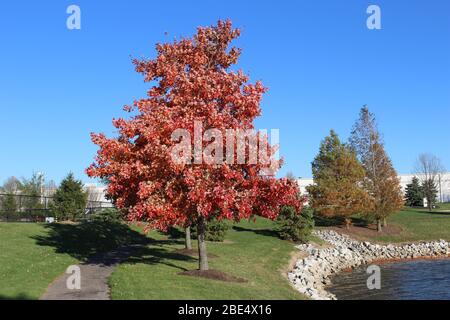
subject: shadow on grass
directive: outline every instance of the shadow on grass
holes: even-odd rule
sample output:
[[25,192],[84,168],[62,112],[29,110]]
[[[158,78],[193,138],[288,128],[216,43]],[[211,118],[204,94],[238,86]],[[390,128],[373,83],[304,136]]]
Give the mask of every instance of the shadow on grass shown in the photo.
[[437,209],[430,212],[429,210],[424,210],[416,209],[413,211],[420,213],[436,216],[440,215],[445,216],[450,216],[450,211],[441,211],[441,209]]
[[360,227],[363,227],[368,228],[370,223],[369,221],[363,218],[359,217],[352,217],[351,220],[352,225]]
[[38,245],[54,247],[57,253],[68,254],[77,259],[84,260],[96,254],[106,252],[128,244],[146,244],[150,243],[151,239],[140,233],[131,229],[125,224],[114,222],[106,222],[96,221],[94,222],[85,222],[78,224],[49,224],[45,226],[48,232],[44,235],[34,236],[33,239],[35,239]]
[[[44,235],[36,236],[32,237],[38,245],[45,246],[54,247],[57,253],[67,254],[83,262],[110,265],[120,262],[154,264],[162,263],[178,269],[185,270],[171,261],[181,260],[183,261],[196,260],[191,257],[175,253],[169,246],[184,242],[180,240],[155,240],[137,231],[131,229],[128,225],[116,222],[92,221],[94,222],[85,222],[78,224],[50,224],[45,226],[48,232]],[[106,253],[113,252],[117,249],[117,253],[111,254]]]
[[162,234],[167,236],[171,239],[184,239],[185,237],[185,232],[179,228],[175,227],[171,227],[167,232],[159,232]]
[[[344,226],[345,224],[345,218],[343,217],[325,217],[316,215],[314,218],[315,226],[320,227],[327,227]],[[366,219],[359,217],[351,217],[351,223],[353,226],[362,227],[366,227],[366,229],[369,225],[369,223]]]
[[190,270],[178,265],[176,262],[193,262],[198,260],[191,256],[175,252],[172,250],[161,247],[148,246],[146,247],[140,247],[127,258],[123,262],[130,264],[137,264],[139,263],[153,265],[161,264],[184,271]]
[[20,294],[13,296],[0,295],[0,300],[36,300],[24,293],[20,293]]
[[320,227],[326,227],[343,225],[344,223],[344,219],[341,217],[325,217],[316,215],[315,214],[314,219],[315,226]]
[[270,229],[255,229],[247,228],[239,226],[233,226],[232,229],[238,232],[252,232],[259,235],[274,237],[279,238],[279,234],[277,231]]

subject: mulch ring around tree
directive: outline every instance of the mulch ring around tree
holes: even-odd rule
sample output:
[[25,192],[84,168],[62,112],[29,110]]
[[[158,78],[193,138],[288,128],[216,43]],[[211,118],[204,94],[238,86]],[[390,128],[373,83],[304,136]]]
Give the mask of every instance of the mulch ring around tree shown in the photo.
[[[193,249],[189,249],[183,248],[184,249],[180,249],[173,251],[177,254],[179,254],[194,257],[198,257],[198,250]],[[217,258],[218,256],[214,254],[210,253],[207,254],[208,258]]]
[[242,278],[236,277],[234,276],[221,271],[215,270],[208,270],[204,271],[196,270],[190,270],[179,273],[180,275],[196,277],[201,278],[205,278],[215,280],[223,281],[225,282],[244,283],[248,282],[247,280]]
[[330,228],[333,230],[351,236],[362,238],[373,237],[381,235],[397,235],[401,234],[403,230],[400,226],[394,225],[390,225],[383,227],[381,233],[378,232],[375,223],[367,226],[359,226],[351,225],[348,230],[345,226],[337,226]]

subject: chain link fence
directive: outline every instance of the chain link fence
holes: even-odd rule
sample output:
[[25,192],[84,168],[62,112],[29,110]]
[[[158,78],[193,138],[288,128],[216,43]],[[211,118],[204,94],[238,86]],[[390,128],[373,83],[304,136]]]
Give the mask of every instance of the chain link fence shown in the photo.
[[[0,222],[44,222],[47,217],[54,217],[54,213],[52,210],[53,197],[49,196],[34,196],[18,194],[4,194],[0,193]],[[87,216],[107,208],[114,208],[113,204],[109,202],[88,200],[87,203],[84,214]]]

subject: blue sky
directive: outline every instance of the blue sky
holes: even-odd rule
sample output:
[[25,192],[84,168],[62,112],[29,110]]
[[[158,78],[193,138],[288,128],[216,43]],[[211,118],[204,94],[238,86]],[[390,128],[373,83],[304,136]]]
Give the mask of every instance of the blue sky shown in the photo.
[[[30,176],[33,171],[44,171],[49,179],[59,180],[70,171],[85,182],[90,181],[83,172],[92,160],[96,150],[89,137],[90,131],[112,134],[111,118],[123,116],[122,106],[144,96],[148,87],[134,71],[129,57],[154,57],[154,43],[172,40],[176,36],[191,36],[198,26],[214,24],[218,19],[230,18],[236,27],[242,28],[242,36],[235,44],[244,50],[238,66],[251,75],[252,82],[261,79],[269,89],[262,104],[263,114],[256,123],[259,128],[280,128],[281,153],[286,160],[280,176],[291,170],[296,176],[311,176],[310,163],[317,152],[321,140],[332,127],[345,140],[362,105],[367,104],[376,115],[390,155],[399,173],[411,173],[417,154],[424,152],[436,154],[450,169],[450,0],[386,1],[334,0],[284,1],[84,1],[17,1],[2,2],[0,13],[0,81],[1,135],[0,183],[10,176]],[[366,9],[371,4],[379,5],[382,13],[382,30],[369,30],[366,26]],[[81,30],[67,30],[66,25],[66,8],[72,4],[79,5],[82,13]]]

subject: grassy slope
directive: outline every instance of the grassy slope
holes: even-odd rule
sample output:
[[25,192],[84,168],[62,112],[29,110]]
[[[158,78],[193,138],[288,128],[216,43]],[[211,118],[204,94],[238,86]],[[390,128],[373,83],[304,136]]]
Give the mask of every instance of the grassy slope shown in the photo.
[[294,290],[282,274],[282,270],[287,267],[291,254],[294,250],[292,243],[278,239],[270,230],[273,226],[272,222],[258,218],[257,223],[249,222],[242,222],[229,231],[225,243],[208,243],[208,252],[217,256],[209,260],[211,269],[221,270],[235,276],[247,279],[248,283],[229,283],[220,281],[197,278],[179,275],[181,271],[194,269],[198,267],[197,259],[177,254],[173,250],[183,248],[183,242],[179,240],[168,240],[163,236],[155,232],[149,234],[155,241],[142,252],[143,256],[137,259],[132,258],[129,262],[118,267],[110,279],[111,290],[113,299],[300,299],[305,298]]
[[37,245],[35,237],[45,236],[47,231],[42,225],[36,224],[12,223],[0,223],[0,299],[37,299],[45,290],[51,281],[64,272],[68,265],[74,264],[77,260],[66,254],[58,254],[50,247]]
[[[227,283],[218,281],[187,277],[177,274],[183,271],[197,268],[197,259],[174,253],[174,250],[184,247],[182,239],[171,240],[154,231],[149,235],[151,239],[123,225],[116,225],[97,223],[77,225],[50,225],[15,223],[0,223],[0,298],[19,298],[36,299],[45,291],[46,287],[70,265],[99,252],[112,249],[119,245],[132,242],[149,243],[140,253],[133,256],[128,263],[121,265],[113,274],[110,280],[113,298],[118,299],[298,299],[304,298],[292,288],[281,272],[288,265],[293,248],[291,243],[279,239],[269,230],[273,228],[272,222],[258,218],[256,225],[252,222],[242,222],[228,232],[226,243],[208,243],[209,252],[218,256],[210,259],[210,267],[250,280],[246,283]],[[382,234],[374,236],[370,240],[384,242],[397,242],[442,239],[450,240],[450,213],[429,213],[425,210],[409,209],[392,216],[388,223],[399,225],[403,230],[401,234],[387,236]]]
[[372,241],[387,242],[405,242],[427,240],[433,240],[444,239],[450,241],[450,212],[447,213],[443,212],[434,212],[430,213],[423,209],[406,209],[391,216],[388,223],[398,225],[402,228],[402,232],[397,235],[385,235],[381,234],[371,238]]
[[448,211],[450,214],[450,203],[448,202],[446,203],[439,203],[437,206],[438,211]]

